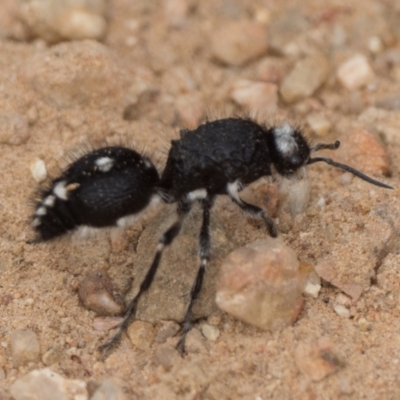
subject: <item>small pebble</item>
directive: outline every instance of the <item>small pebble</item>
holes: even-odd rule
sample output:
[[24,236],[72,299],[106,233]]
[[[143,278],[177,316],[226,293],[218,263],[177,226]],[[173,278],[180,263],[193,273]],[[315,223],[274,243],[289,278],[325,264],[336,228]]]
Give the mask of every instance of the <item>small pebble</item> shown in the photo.
[[350,313],[349,309],[344,306],[339,304],[335,304],[333,307],[334,311],[340,316],[346,318],[350,318]]
[[158,343],[164,343],[171,337],[177,334],[180,329],[180,325],[173,321],[160,321],[158,324],[158,330],[156,335],[154,341]]
[[267,30],[264,24],[254,22],[244,21],[235,21],[223,24],[221,28],[212,33],[211,38],[211,50],[215,58],[222,63],[235,66],[239,66],[259,57],[266,53],[268,48],[268,41]]
[[335,154],[335,158],[337,161],[346,163],[354,166],[365,174],[378,175],[387,175],[389,171],[389,157],[385,149],[376,137],[370,132],[365,129],[355,129],[343,135],[339,138],[341,145]]
[[329,375],[341,368],[343,364],[335,353],[334,345],[327,339],[323,338],[316,340],[313,340],[306,342],[301,342],[297,347],[295,351],[295,362],[300,371],[314,381],[320,381]]
[[332,258],[328,258],[319,262],[315,267],[316,271],[320,277],[328,282],[341,289],[345,293],[351,297],[353,301],[357,301],[361,295],[363,291],[362,285],[352,282],[342,281],[337,277],[337,273],[336,262]]
[[201,353],[208,349],[208,345],[204,337],[200,332],[198,329],[194,328],[187,334],[186,341],[186,351],[189,353]]
[[382,135],[385,142],[390,145],[400,145],[400,137],[399,133],[400,119],[400,111],[390,111],[373,107],[368,107],[359,117],[359,121],[366,125],[368,129],[372,129]]
[[42,358],[42,362],[47,366],[57,363],[61,360],[63,353],[61,348],[57,346],[49,348],[43,355]]
[[104,37],[107,26],[105,16],[107,9],[106,4],[106,0],[82,0],[77,2],[69,0],[27,0],[22,4],[20,16],[32,36],[38,37],[48,42],[53,43],[61,40],[100,39]]
[[89,275],[81,282],[78,293],[80,299],[84,307],[89,310],[96,312],[99,315],[116,315],[121,314],[124,310],[124,304],[121,296],[115,289],[110,277],[108,275],[104,270],[99,270]]
[[98,331],[108,331],[118,326],[123,321],[123,317],[98,317],[93,320],[93,328]]
[[40,359],[40,345],[36,333],[31,330],[16,330],[11,333],[11,351],[13,366],[17,368],[32,362],[37,363]]
[[314,268],[312,264],[304,262],[300,262],[300,272],[302,276],[304,281],[303,288],[303,294],[310,297],[317,298],[319,293],[321,289],[321,280]]
[[368,48],[371,53],[376,54],[382,52],[384,48],[383,42],[379,36],[373,36],[369,38],[368,43]]
[[351,90],[357,89],[371,82],[375,77],[374,72],[368,62],[367,58],[361,54],[357,54],[351,58],[340,65],[337,71],[337,77],[339,81],[346,89]]
[[124,390],[122,386],[122,381],[120,385],[117,378],[108,378],[102,382],[93,395],[89,400],[129,400],[127,395]]
[[220,334],[220,330],[215,326],[214,326],[207,324],[203,324],[201,328],[201,331],[204,336],[207,340],[214,341],[216,341],[218,338]]
[[152,343],[155,337],[155,328],[151,323],[143,321],[139,321],[137,320],[132,323],[128,328],[127,333],[133,345],[142,350],[148,350]]
[[306,296],[309,296],[314,298],[318,298],[318,295],[321,289],[321,284],[309,282],[306,282],[303,292]]
[[266,115],[275,113],[278,108],[278,89],[277,85],[270,83],[258,82],[242,79],[235,83],[232,90],[231,97],[235,102],[241,106],[252,115]]
[[28,119],[24,116],[20,114],[8,111],[4,111],[0,110],[0,144],[4,144],[17,146],[23,144],[28,140],[30,135]]
[[292,70],[282,83],[280,90],[280,92],[285,102],[292,103],[311,96],[323,85],[329,76],[330,68],[330,64],[326,57],[317,54],[315,55],[309,56],[297,62]]
[[265,240],[258,240],[229,254],[221,266],[220,278],[217,286],[216,303],[220,309],[245,322],[265,330],[278,330],[293,323],[297,318],[302,308],[303,300],[301,295],[302,287],[302,280],[299,271],[299,263],[293,250],[286,246],[281,238],[269,238]]
[[39,183],[44,181],[45,180],[47,176],[47,172],[45,162],[41,159],[36,159],[35,161],[30,164],[30,169],[32,176],[33,177],[35,181]]
[[342,293],[338,293],[336,297],[335,302],[340,305],[344,306],[347,308],[349,308],[350,307],[352,302],[350,297]]
[[178,362],[181,357],[180,356],[176,349],[172,347],[161,347],[156,350],[153,361],[155,365],[161,365],[166,372],[171,370],[174,365]]
[[357,322],[359,329],[364,332],[369,331],[372,329],[372,323],[368,321],[363,317],[361,317]]
[[102,39],[105,34],[107,26],[106,20],[102,15],[98,15],[82,9],[72,9],[64,12],[58,18],[60,23],[57,28],[57,32],[61,37],[70,40],[95,39]]
[[306,121],[311,130],[315,135],[319,137],[323,137],[327,135],[329,132],[332,126],[331,122],[324,116],[322,114],[318,113],[311,113],[306,117]]
[[67,379],[47,368],[39,370],[34,370],[14,382],[10,389],[11,394],[14,400],[48,400],[52,399],[63,400],[67,400],[71,399],[78,400],[88,400],[88,395],[86,387],[86,383],[82,380],[71,380]]
[[276,57],[267,57],[261,60],[257,68],[257,78],[262,81],[267,82],[278,84],[282,81],[287,72],[287,63],[283,59]]

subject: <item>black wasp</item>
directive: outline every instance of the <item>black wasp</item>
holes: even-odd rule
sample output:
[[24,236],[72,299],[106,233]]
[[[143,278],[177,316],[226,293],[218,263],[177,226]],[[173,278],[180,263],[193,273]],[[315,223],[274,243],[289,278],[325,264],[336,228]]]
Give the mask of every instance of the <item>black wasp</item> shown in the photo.
[[374,185],[390,189],[392,187],[371,178],[351,167],[324,157],[311,157],[312,153],[324,149],[336,150],[341,143],[309,145],[300,131],[289,124],[271,127],[259,124],[249,119],[227,118],[204,123],[194,130],[181,130],[179,140],[172,141],[165,168],[160,177],[151,160],[133,150],[122,147],[106,147],[91,152],[72,163],[42,194],[33,218],[33,225],[38,235],[38,240],[48,240],[82,226],[105,227],[122,225],[144,209],[155,199],[168,203],[177,203],[177,220],[160,236],[153,261],[135,297],[129,304],[123,320],[117,332],[102,348],[108,348],[116,343],[136,313],[136,308],[141,297],[149,288],[157,271],[164,248],[171,244],[180,231],[183,223],[195,202],[200,202],[203,214],[199,240],[200,265],[190,293],[190,298],[183,321],[181,336],[177,348],[184,354],[186,336],[192,326],[192,309],[201,289],[210,253],[211,244],[210,225],[210,212],[217,195],[226,195],[247,214],[264,221],[270,235],[276,237],[277,231],[274,221],[264,210],[241,199],[239,193],[245,186],[264,176],[292,176],[303,167],[318,162],[323,162],[346,171]]

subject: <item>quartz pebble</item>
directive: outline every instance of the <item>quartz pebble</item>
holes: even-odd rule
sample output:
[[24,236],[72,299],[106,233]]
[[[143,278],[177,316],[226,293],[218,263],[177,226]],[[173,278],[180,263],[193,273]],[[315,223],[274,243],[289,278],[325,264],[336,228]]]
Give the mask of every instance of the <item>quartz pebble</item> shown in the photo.
[[349,309],[344,306],[339,304],[335,304],[333,307],[334,311],[340,316],[346,318],[350,318],[351,315]]
[[351,58],[340,65],[337,71],[337,77],[339,81],[346,89],[351,90],[357,89],[371,82],[375,77],[375,75],[371,67],[368,62],[367,58],[361,54],[357,54]]
[[316,90],[322,86],[328,78],[330,70],[330,64],[325,56],[317,54],[315,55],[309,56],[297,62],[292,70],[287,77],[283,80],[280,92],[285,102],[292,103],[308,97],[314,94]]
[[39,183],[44,181],[45,180],[47,176],[47,172],[45,162],[41,159],[36,159],[35,161],[31,163],[30,168],[31,174],[35,181]]
[[213,32],[211,36],[211,49],[212,53],[217,60],[225,64],[236,66],[242,65],[265,54],[268,48],[268,40],[266,26],[260,23],[247,21],[242,20],[223,24],[221,28]]
[[204,336],[207,340],[213,341],[217,340],[220,334],[220,333],[219,329],[215,326],[214,326],[207,324],[203,324],[201,328],[201,331]]
[[363,291],[362,286],[354,282],[347,282],[339,280],[336,275],[335,268],[335,264],[334,260],[330,259],[326,259],[321,261],[316,265],[315,269],[320,277],[325,280],[344,291],[347,294],[355,301],[360,297]]
[[98,317],[93,320],[93,328],[98,331],[108,331],[116,327],[123,322],[123,317]]
[[357,322],[359,329],[364,332],[370,331],[372,328],[372,323],[368,321],[363,317],[361,317]]
[[117,379],[113,378],[109,378],[104,381],[101,384],[90,399],[91,400],[128,400],[128,396],[124,391],[122,385],[120,385]]
[[158,330],[156,335],[154,341],[158,343],[164,343],[168,340],[167,339],[177,334],[180,329],[180,325],[173,321],[160,321],[158,325]]
[[29,125],[28,121],[26,117],[20,114],[13,112],[0,110],[0,144],[4,144],[17,146],[22,144],[26,142],[29,138],[30,134],[29,129]]
[[300,262],[300,272],[303,278],[304,283],[303,284],[303,294],[310,297],[317,298],[319,293],[321,289],[321,280],[314,268],[310,263]]
[[198,329],[194,328],[188,332],[186,339],[185,347],[187,352],[190,353],[199,353],[203,352],[208,348],[208,344],[203,336]]
[[63,354],[62,350],[59,346],[55,346],[50,348],[43,354],[42,358],[42,362],[47,366],[49,366],[58,362],[61,360]]
[[307,125],[309,126],[311,130],[315,135],[319,137],[323,137],[327,135],[331,129],[332,125],[328,118],[327,118],[323,115],[319,113],[310,113],[306,118]]
[[135,320],[128,328],[127,333],[133,345],[142,350],[148,350],[152,343],[154,339],[155,335],[155,329],[153,325],[148,322]]
[[389,159],[388,155],[383,147],[376,137],[370,132],[365,129],[355,129],[343,135],[339,138],[341,145],[335,153],[335,157],[337,161],[346,163],[354,166],[365,174],[378,175],[387,175],[389,171]]
[[88,275],[80,284],[78,294],[83,306],[87,309],[95,312],[99,315],[116,315],[121,314],[124,310],[124,304],[121,296],[117,291],[107,273],[103,270],[99,270]]
[[63,40],[96,39],[101,39],[105,34],[107,26],[105,18],[107,7],[107,0],[101,0],[27,0],[22,3],[21,12],[21,16],[23,21],[29,29],[32,35],[51,43],[57,42]]
[[297,347],[295,353],[295,362],[300,371],[314,381],[319,381],[323,379],[328,375],[331,374],[341,368],[343,364],[335,353],[334,345],[327,338],[322,338],[315,341],[301,342]]
[[293,323],[297,318],[302,308],[303,300],[301,295],[302,287],[302,280],[299,271],[299,263],[293,250],[286,246],[281,238],[271,238],[264,240],[258,240],[232,252],[223,262],[217,288],[216,303],[220,309],[245,322],[265,330],[278,330]]
[[373,107],[368,107],[359,117],[359,121],[366,125],[370,129],[382,135],[386,143],[390,145],[400,145],[400,136],[399,132],[400,120],[400,111],[390,111]]
[[17,368],[24,365],[28,364],[30,362],[38,362],[40,358],[40,345],[36,333],[31,330],[16,330],[11,333],[11,351],[13,366]]
[[270,83],[258,82],[242,79],[235,83],[230,97],[238,104],[250,112],[250,115],[266,115],[275,113],[278,108],[278,89],[277,85]]
[[39,370],[34,370],[14,382],[10,390],[14,400],[88,400],[88,395],[85,382],[80,380],[69,380],[54,372],[47,368]]
[[156,349],[153,362],[157,365],[161,365],[165,371],[167,371],[171,370],[174,365],[174,364],[178,363],[181,358],[181,357],[178,352],[174,347],[162,347]]

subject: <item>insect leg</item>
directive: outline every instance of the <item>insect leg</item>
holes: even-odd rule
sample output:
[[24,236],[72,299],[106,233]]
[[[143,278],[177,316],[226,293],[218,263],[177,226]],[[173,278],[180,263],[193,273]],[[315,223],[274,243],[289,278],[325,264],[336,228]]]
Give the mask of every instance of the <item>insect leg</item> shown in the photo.
[[135,316],[138,303],[142,295],[148,290],[152,283],[160,263],[163,250],[166,246],[170,245],[179,233],[181,229],[183,222],[191,209],[193,203],[186,200],[186,199],[178,203],[177,211],[178,217],[174,224],[169,227],[160,238],[158,243],[153,261],[144,279],[141,284],[138,292],[129,305],[126,311],[123,319],[115,335],[99,348],[101,350],[108,350],[119,341],[122,334],[128,326],[131,319]]
[[210,243],[211,239],[210,232],[210,211],[214,202],[215,197],[208,197],[202,200],[203,216],[203,220],[199,238],[200,242],[200,246],[199,253],[201,261],[196,277],[190,292],[190,300],[183,320],[181,336],[176,349],[183,355],[185,352],[185,342],[187,334],[192,328],[192,309],[195,301],[200,293],[206,269],[210,254]]
[[259,219],[263,219],[266,225],[269,232],[270,236],[275,238],[278,234],[277,231],[276,226],[272,218],[268,215],[266,211],[259,207],[246,202],[241,199],[237,196],[230,195],[231,200],[240,207],[243,211],[251,216]]

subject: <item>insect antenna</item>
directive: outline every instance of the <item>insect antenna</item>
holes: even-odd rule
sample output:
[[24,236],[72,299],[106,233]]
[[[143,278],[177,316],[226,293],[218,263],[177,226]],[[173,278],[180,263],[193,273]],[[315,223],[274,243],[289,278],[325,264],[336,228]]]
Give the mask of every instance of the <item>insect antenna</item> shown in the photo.
[[[351,173],[352,174],[365,181],[377,186],[389,189],[394,189],[394,188],[372,178],[349,166],[348,165],[336,162],[329,158],[323,157],[315,157],[308,160],[307,164],[312,164],[316,162],[324,162],[330,165]],[[335,141],[334,143],[326,144],[320,143],[310,148],[310,151],[313,152],[325,149],[336,150],[340,145],[340,141]]]
[[316,157],[309,159],[309,160],[307,164],[313,164],[313,163],[322,161],[330,165],[351,173],[352,174],[367,182],[380,187],[390,189],[394,189],[394,188],[381,182],[374,179],[349,166],[345,164],[343,164],[336,162],[329,158],[321,157]]
[[333,143],[329,144],[320,143],[310,148],[310,151],[313,152],[325,149],[336,150],[340,145],[340,140],[339,142],[338,140]]

